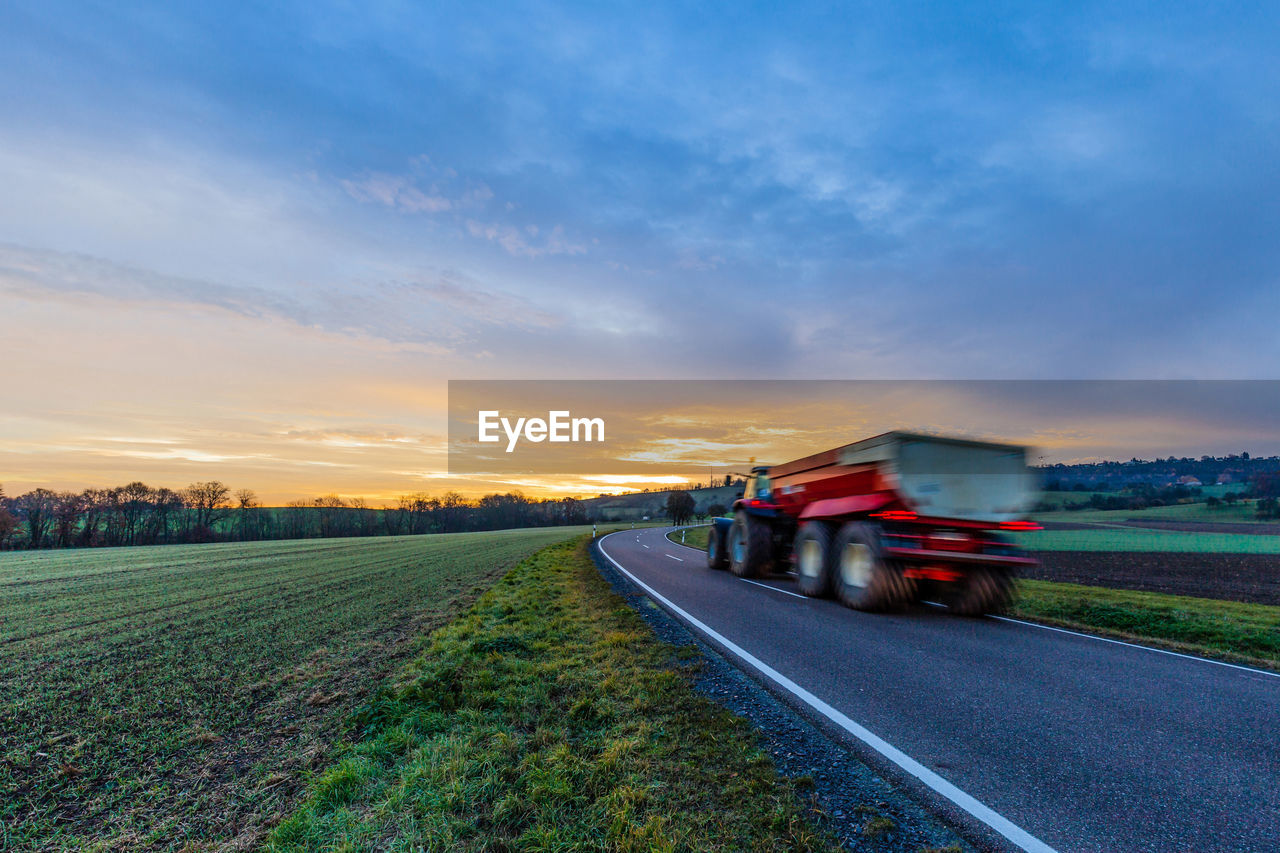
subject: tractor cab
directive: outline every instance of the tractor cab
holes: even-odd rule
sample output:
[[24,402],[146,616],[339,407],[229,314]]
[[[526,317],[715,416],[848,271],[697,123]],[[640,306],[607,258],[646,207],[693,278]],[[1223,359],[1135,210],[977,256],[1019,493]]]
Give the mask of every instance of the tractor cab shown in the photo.
[[746,480],[743,497],[744,502],[755,499],[768,501],[771,497],[771,488],[768,474],[770,466],[756,466],[751,469],[751,474]]

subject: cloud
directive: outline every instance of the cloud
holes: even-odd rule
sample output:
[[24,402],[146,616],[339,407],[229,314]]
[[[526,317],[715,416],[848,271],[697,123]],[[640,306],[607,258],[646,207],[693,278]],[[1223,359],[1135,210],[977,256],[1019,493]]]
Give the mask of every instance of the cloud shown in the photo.
[[581,255],[588,251],[584,244],[566,239],[563,225],[555,225],[542,239],[538,239],[540,230],[536,225],[527,226],[523,229],[508,225],[467,220],[467,232],[473,237],[497,243],[505,251],[514,256],[530,258],[559,255]]
[[560,318],[512,294],[487,290],[454,274],[442,273],[432,279],[396,280],[356,285],[337,283],[305,291],[230,284],[163,274],[93,256],[0,244],[0,292],[27,299],[63,298],[92,295],[116,301],[214,309],[245,317],[289,323],[332,334],[361,336],[426,353],[445,354],[485,328],[518,326],[531,328],[555,326]]
[[[1280,357],[1273,317],[1280,313],[1280,206],[1275,17],[1262,7],[1217,16],[1194,7],[1115,11],[1104,23],[1087,7],[1031,8],[995,16],[979,5],[923,15],[911,7],[758,9],[727,17],[676,4],[593,8],[517,4],[478,28],[469,9],[438,4],[318,4],[230,20],[218,10],[110,5],[69,14],[56,3],[34,7],[0,28],[0,291],[0,343],[11,341],[10,363],[39,355],[59,397],[79,401],[57,411],[42,388],[27,388],[5,441],[39,442],[52,425],[75,423],[97,435],[140,435],[134,425],[176,419],[182,428],[155,434],[213,454],[258,453],[212,445],[194,425],[211,395],[226,409],[260,407],[286,428],[332,430],[411,423],[437,415],[445,377],[891,377],[1269,376]],[[106,428],[77,418],[114,398],[148,401]],[[192,367],[231,350],[249,354],[224,371]],[[135,351],[155,338],[168,354],[138,368]],[[380,449],[297,441],[333,454]],[[308,392],[292,397],[270,382],[277,373]],[[342,412],[316,425],[298,413]],[[316,468],[317,454],[288,465]]]
[[360,180],[341,180],[341,185],[351,197],[359,201],[379,203],[409,213],[439,213],[453,209],[453,202],[437,194],[429,194],[412,185],[407,177],[384,174],[372,174]]
[[346,448],[358,448],[388,446],[399,448],[412,446],[439,453],[446,445],[436,437],[425,434],[414,434],[407,430],[372,427],[350,427],[341,429],[290,429],[280,434],[286,440]]

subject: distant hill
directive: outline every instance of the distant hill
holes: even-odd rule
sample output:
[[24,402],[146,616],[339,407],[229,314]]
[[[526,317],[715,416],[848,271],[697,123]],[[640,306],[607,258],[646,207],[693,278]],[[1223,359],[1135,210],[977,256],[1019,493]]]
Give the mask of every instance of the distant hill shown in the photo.
[[[647,518],[655,520],[665,517],[666,502],[671,490],[633,493],[584,499],[581,503],[588,517],[594,521],[639,521]],[[695,513],[700,515],[706,513],[708,507],[717,504],[729,507],[742,495],[743,485],[737,485],[685,490],[692,496],[695,502]]]
[[1198,459],[1189,457],[1148,460],[1132,459],[1126,462],[1113,461],[1067,465],[1061,464],[1039,467],[1044,488],[1048,490],[1086,489],[1092,491],[1109,491],[1140,485],[1160,487],[1173,485],[1204,486],[1219,484],[1239,484],[1242,488],[1257,475],[1280,472],[1280,456],[1252,457],[1246,453],[1222,457],[1203,456]]

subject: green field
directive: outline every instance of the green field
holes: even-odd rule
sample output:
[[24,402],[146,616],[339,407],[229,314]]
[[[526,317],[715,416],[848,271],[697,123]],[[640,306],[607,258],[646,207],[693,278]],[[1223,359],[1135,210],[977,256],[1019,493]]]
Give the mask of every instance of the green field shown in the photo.
[[343,721],[417,645],[418,637],[462,611],[497,577],[539,548],[572,535],[573,527],[486,533],[14,553],[0,554],[0,845],[0,849],[182,848],[188,839],[226,843],[251,840],[271,824],[343,732]]
[[1280,536],[1218,533],[1185,532],[1124,527],[1093,530],[1045,530],[1013,534],[1019,545],[1031,551],[1102,551],[1268,554],[1280,554]]
[[[1037,500],[1041,502],[1060,506],[1066,502],[1077,503],[1087,502],[1094,494],[1104,497],[1122,497],[1133,493],[1122,490],[1100,491],[1084,491],[1061,490],[1057,491],[1043,491],[1038,494]],[[1243,483],[1235,484],[1213,484],[1194,487],[1200,490],[1198,500],[1202,501],[1209,496],[1220,498],[1225,494],[1230,493],[1240,494],[1248,490],[1248,485]]]
[[667,538],[674,542],[705,551],[711,526],[700,526],[691,528],[673,530],[669,532]]
[[1045,491],[1039,493],[1036,498],[1038,502],[1058,507],[1068,503],[1086,503],[1095,493],[1104,497],[1118,494],[1114,492],[1061,491]]
[[[780,779],[749,726],[694,690],[688,679],[700,660],[696,649],[664,646],[624,600],[611,592],[579,542],[554,546],[533,556],[483,596],[462,619],[436,632],[424,652],[357,718],[365,738],[336,756],[331,768],[315,780],[301,809],[272,832],[270,850],[649,851],[795,851],[840,849],[811,820],[813,805],[807,785]],[[862,810],[866,850],[885,849],[877,839],[893,833],[895,823],[870,802]]]
[[1033,517],[1041,521],[1083,522],[1098,523],[1122,523],[1131,519],[1165,521],[1214,522],[1243,523],[1262,523],[1257,519],[1255,504],[1251,501],[1241,501],[1229,507],[1225,505],[1210,507],[1204,503],[1183,504],[1134,510],[1083,510],[1036,513]]

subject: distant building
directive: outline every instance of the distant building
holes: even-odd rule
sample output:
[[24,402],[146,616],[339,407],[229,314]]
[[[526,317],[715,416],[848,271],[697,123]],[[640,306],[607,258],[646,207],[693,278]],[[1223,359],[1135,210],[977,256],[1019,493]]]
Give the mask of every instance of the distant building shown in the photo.
[[1202,486],[1201,481],[1193,475],[1185,475],[1177,479],[1177,485],[1192,487],[1198,487]]

